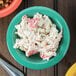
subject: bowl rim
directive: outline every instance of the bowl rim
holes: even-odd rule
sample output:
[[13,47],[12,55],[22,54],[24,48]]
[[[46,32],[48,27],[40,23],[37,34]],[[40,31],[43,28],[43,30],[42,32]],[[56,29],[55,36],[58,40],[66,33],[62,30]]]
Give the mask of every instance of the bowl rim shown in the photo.
[[0,18],[4,17],[10,14],[16,10],[20,4],[21,4],[22,0],[13,0],[13,2],[7,7],[0,10]]
[[[67,52],[70,44],[70,32],[69,32],[69,29],[66,22],[65,21],[62,16],[54,10],[47,7],[44,7],[44,6],[35,6],[23,10],[14,17],[10,24],[7,31],[6,40],[7,41],[7,44],[9,51],[15,60],[22,65],[24,66],[31,69],[36,69],[36,70],[39,70],[39,69],[45,69],[50,67],[56,65],[58,62],[60,62],[63,58]],[[67,42],[67,46],[66,46],[67,48],[65,49],[66,51],[63,53],[60,54],[60,56],[59,55],[57,57],[51,59],[51,61],[50,60],[44,64],[42,64],[42,66],[41,65],[38,65],[38,64],[36,65],[27,61],[26,61],[26,64],[25,61],[23,59],[21,60],[18,58],[18,56],[16,56],[14,51],[10,51],[10,50],[14,49],[9,44],[11,43],[11,41],[9,41],[10,28],[11,28],[11,25],[14,19],[15,20],[17,16],[18,17],[22,13],[26,11],[28,11],[33,9],[41,9],[42,8],[42,9],[45,9],[53,13],[53,14],[56,14],[57,16],[60,17],[60,19],[63,21],[67,30],[67,33],[68,33],[68,39],[67,40],[68,42]],[[56,59],[57,61],[54,62],[53,60]],[[52,61],[52,64],[49,63]],[[48,66],[45,66],[45,65],[48,65]],[[60,56],[62,56],[60,57]],[[29,64],[28,64],[29,63]],[[43,65],[44,65],[44,66]],[[34,66],[34,67],[33,67]]]

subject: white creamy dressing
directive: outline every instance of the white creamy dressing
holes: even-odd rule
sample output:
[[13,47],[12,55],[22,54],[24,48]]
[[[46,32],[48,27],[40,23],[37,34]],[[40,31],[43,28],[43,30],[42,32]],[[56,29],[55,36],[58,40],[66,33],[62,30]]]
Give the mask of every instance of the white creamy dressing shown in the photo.
[[16,34],[21,38],[17,39],[16,40],[16,41],[14,45],[15,50],[16,49],[18,48],[22,50],[23,51],[25,51],[26,55],[27,56],[31,56],[29,55],[35,54],[39,52],[40,52],[40,57],[44,59],[45,60],[49,60],[49,58],[53,57],[51,56],[56,56],[56,52],[58,48],[60,40],[61,40],[62,36],[62,29],[60,33],[59,32],[57,29],[55,24],[53,23],[52,22],[49,18],[48,16],[40,14],[41,13],[36,13],[32,19],[28,18],[27,17],[26,15],[22,17],[22,22],[21,20],[20,24],[19,24],[14,27],[18,30],[14,33]]

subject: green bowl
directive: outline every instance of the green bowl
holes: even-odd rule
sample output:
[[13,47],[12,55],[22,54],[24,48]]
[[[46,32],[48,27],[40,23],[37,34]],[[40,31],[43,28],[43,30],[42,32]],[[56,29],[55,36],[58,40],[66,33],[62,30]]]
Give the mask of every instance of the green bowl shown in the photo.
[[[60,14],[53,10],[49,8],[41,6],[36,6],[32,7],[25,9],[16,15],[12,20],[8,28],[7,33],[7,44],[9,51],[16,61],[22,65],[28,68],[33,69],[43,69],[48,68],[58,63],[65,55],[69,47],[70,41],[70,33],[67,25],[65,21]],[[59,47],[57,51],[57,55],[54,57],[50,58],[50,60],[49,61],[43,60],[40,58],[39,54],[36,54],[29,57],[26,57],[25,53],[21,51],[18,49],[14,49],[13,46],[15,42],[16,38],[18,38],[17,34],[16,36],[15,34],[16,28],[15,30],[15,25],[19,24],[23,15],[25,15],[25,14],[29,16],[27,17],[33,17],[33,15],[37,13],[38,12],[44,15],[44,14],[48,16],[49,16],[49,19],[50,17],[55,24],[56,24],[58,29],[61,30],[61,26],[63,29],[63,37],[60,43]]]

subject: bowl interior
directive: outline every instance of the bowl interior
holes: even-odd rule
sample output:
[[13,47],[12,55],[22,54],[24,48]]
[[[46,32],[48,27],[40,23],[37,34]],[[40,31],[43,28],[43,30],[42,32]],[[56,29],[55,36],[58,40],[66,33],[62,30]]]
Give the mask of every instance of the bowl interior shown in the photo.
[[[25,52],[22,51],[20,49],[16,49],[18,53],[19,53],[25,57],[25,59],[29,60],[30,61],[35,63],[41,63],[41,62],[44,62],[44,60],[42,60],[42,58],[40,58],[39,53],[31,56],[29,57],[26,57]],[[12,33],[12,41],[14,46],[14,45],[17,38],[19,38],[19,36],[14,33],[17,31],[15,28],[13,29],[13,33]],[[51,17],[49,17],[52,20],[53,23],[55,23],[57,25],[57,28],[60,31],[61,30],[61,26],[57,23],[58,22],[51,18]],[[26,14],[28,16],[28,18],[32,18],[37,12],[33,12],[32,14],[31,13]],[[61,39],[61,42],[60,41],[59,48],[58,48],[57,53],[59,52],[59,48],[60,48],[60,46],[62,43],[63,42],[63,38]],[[18,22],[18,25],[20,22]],[[40,13],[40,12],[39,12]],[[42,13],[41,13],[42,14]],[[43,14],[44,15],[44,14]],[[18,21],[19,21],[19,20]],[[17,25],[17,24],[16,24]],[[53,57],[52,58],[53,58]]]
[[[33,7],[26,9],[22,11],[17,15],[14,17],[9,26],[7,33],[7,42],[8,48],[10,52],[15,59],[17,61],[21,64],[25,66],[26,67],[33,69],[42,69],[47,68],[54,65],[60,61],[64,56],[66,53],[69,46],[70,38],[69,30],[65,21],[64,20],[58,13],[51,9],[44,7],[34,6],[36,7]],[[40,58],[39,53],[31,56],[30,57],[26,57],[25,53],[22,51],[18,49],[14,49],[13,46],[15,42],[16,39],[19,38],[16,34],[15,36],[15,30],[16,32],[15,25],[19,24],[23,15],[27,15],[27,16],[32,18],[34,14],[38,13],[37,12],[41,13],[41,14],[49,16],[50,20],[51,18],[54,24],[55,23],[57,25],[57,29],[60,31],[62,27],[63,29],[63,37],[59,45],[59,48],[58,48],[56,57],[49,58],[51,59],[48,61],[45,60],[45,61]],[[10,37],[10,41],[9,39]]]

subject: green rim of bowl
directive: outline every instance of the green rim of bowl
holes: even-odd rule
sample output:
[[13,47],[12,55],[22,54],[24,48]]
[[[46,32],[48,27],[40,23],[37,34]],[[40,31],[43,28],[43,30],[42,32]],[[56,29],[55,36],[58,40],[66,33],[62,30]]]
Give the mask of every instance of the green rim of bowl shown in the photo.
[[[16,15],[12,20],[8,28],[7,32],[6,41],[7,39],[7,44],[9,51],[15,60],[22,65],[28,68],[33,69],[43,69],[48,68],[58,63],[65,55],[69,47],[70,41],[70,34],[69,29],[66,22],[65,21],[61,15],[55,11],[49,8],[41,6],[35,6],[25,9]],[[13,48],[13,42],[11,41],[13,41],[12,37],[13,33],[13,29],[15,28],[15,24],[17,24],[21,21],[21,17],[26,14],[30,16],[30,17],[36,13],[37,12],[38,12],[42,14],[44,14],[50,17],[51,17],[51,20],[52,18],[61,29],[62,26],[63,30],[63,35],[62,42],[61,42],[59,50],[56,56],[52,58],[48,61],[45,61],[40,63],[36,63],[29,61],[26,59],[25,58],[25,57],[18,53],[18,51]]]

